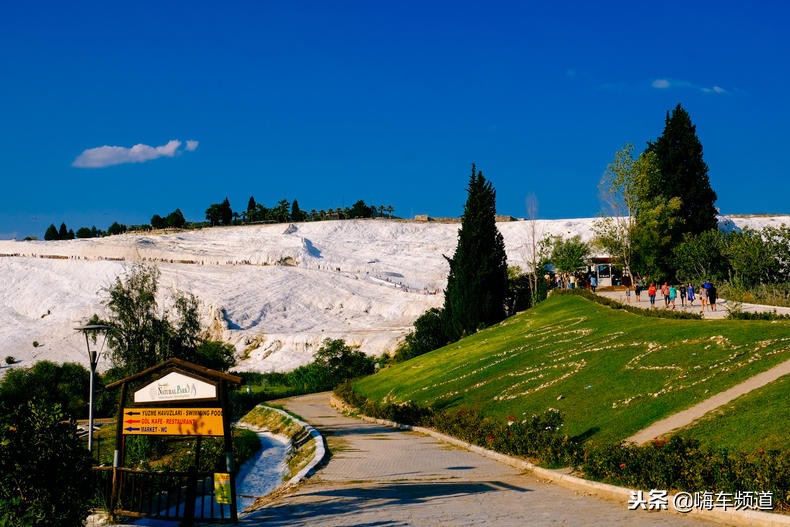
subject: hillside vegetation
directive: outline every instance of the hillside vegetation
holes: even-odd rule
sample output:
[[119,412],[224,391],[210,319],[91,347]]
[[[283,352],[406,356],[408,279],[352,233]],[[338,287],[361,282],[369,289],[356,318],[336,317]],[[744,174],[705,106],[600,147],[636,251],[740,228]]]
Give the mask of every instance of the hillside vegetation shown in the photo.
[[515,316],[453,344],[386,369],[354,384],[355,391],[372,400],[412,403],[444,409],[466,406],[496,420],[521,420],[555,407],[565,416],[564,433],[582,439],[591,438],[598,442],[622,440],[657,420],[684,409],[790,358],[790,326],[789,322],[674,320],[647,317],[603,306],[576,296],[556,295],[532,310]]
[[775,450],[790,449],[790,434],[788,434],[788,401],[790,401],[790,376],[787,375],[779,379],[740,397],[705,416],[697,422],[682,430],[682,435],[699,440],[702,444],[734,451]]

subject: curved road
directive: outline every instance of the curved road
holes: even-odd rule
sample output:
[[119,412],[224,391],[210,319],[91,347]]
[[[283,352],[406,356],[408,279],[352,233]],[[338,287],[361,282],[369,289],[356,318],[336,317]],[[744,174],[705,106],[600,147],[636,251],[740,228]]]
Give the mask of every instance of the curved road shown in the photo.
[[285,400],[285,406],[318,429],[326,437],[332,456],[328,463],[292,493],[276,498],[264,508],[241,519],[240,525],[332,527],[339,526],[397,527],[404,526],[481,526],[567,525],[604,526],[618,525],[651,526],[690,526],[713,524],[677,514],[628,510],[628,503],[608,501],[542,482],[530,475],[472,452],[456,448],[417,433],[401,431],[343,416],[330,406],[328,394],[316,394]]

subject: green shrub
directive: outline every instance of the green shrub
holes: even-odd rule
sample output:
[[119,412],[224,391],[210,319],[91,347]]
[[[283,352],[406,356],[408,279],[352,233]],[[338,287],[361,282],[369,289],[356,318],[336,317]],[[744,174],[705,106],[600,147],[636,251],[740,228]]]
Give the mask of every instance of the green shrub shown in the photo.
[[332,339],[326,338],[317,352],[314,362],[297,368],[287,375],[288,383],[299,393],[309,393],[330,390],[342,383],[351,379],[371,374],[375,371],[375,359],[348,345],[341,339]]
[[[29,400],[36,399],[48,405],[58,404],[69,418],[79,419],[87,418],[89,371],[81,365],[76,363],[57,364],[50,361],[40,361],[27,368],[16,368],[7,372],[0,381],[0,399],[12,405],[25,405]],[[99,381],[96,392],[100,391],[101,381]]]
[[394,358],[395,362],[402,362],[446,345],[450,341],[446,334],[443,318],[443,310],[436,308],[431,308],[415,320],[414,327],[414,331],[407,335],[403,344],[397,351]]
[[731,453],[724,449],[712,449],[700,447],[699,441],[675,436],[666,441],[656,440],[644,446],[627,443],[600,445],[587,444],[577,466],[588,478],[633,488],[679,490],[690,492],[704,491],[723,492],[748,491],[760,492],[765,491],[773,493],[776,509],[790,511],[790,451],[758,451],[749,454]]
[[75,425],[67,420],[67,416],[58,404],[52,405],[34,401],[21,405],[0,404],[0,526],[24,527],[45,525],[70,526],[81,526],[89,511],[90,502],[94,495],[93,480],[91,476],[91,457],[84,445],[77,437]]
[[760,284],[753,286],[746,286],[733,281],[723,283],[719,289],[719,296],[728,300],[751,303],[777,306],[790,307],[790,283]]
[[368,416],[389,420],[404,424],[429,427],[472,444],[485,447],[507,454],[527,457],[549,466],[571,463],[578,448],[575,441],[562,434],[563,419],[561,413],[553,408],[539,415],[518,419],[514,416],[503,422],[484,417],[476,409],[465,407],[448,410],[441,410],[422,407],[410,401],[403,403],[371,401],[357,395],[350,384],[346,383],[335,390],[335,394]]
[[735,320],[766,320],[770,321],[775,320],[790,320],[790,315],[786,314],[778,314],[775,309],[774,311],[754,312],[730,311],[727,318]]

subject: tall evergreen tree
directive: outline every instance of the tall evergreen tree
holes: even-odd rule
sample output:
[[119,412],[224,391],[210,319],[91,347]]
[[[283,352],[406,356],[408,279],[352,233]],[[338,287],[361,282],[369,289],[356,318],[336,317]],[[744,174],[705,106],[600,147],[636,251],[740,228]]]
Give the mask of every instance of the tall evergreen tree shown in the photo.
[[300,222],[305,220],[305,214],[300,208],[297,200],[293,200],[291,207],[291,220],[295,222]]
[[668,203],[675,198],[679,198],[680,206],[673,221],[668,224],[665,232],[661,233],[666,250],[661,250],[663,257],[659,258],[658,266],[664,277],[674,277],[675,266],[671,259],[672,249],[681,243],[685,234],[697,234],[717,228],[717,211],[714,205],[717,197],[710,185],[707,165],[703,159],[703,149],[689,115],[679,103],[672,112],[667,112],[664,131],[656,141],[648,143],[647,152],[653,152],[659,168],[645,181],[644,190],[647,196],[642,196],[642,202],[651,202],[658,206]]
[[496,194],[492,185],[473,164],[468,187],[468,195],[458,235],[458,242],[453,258],[447,258],[450,266],[443,313],[447,336],[455,340],[464,334],[471,333],[482,327],[498,322],[505,317],[505,301],[508,285],[507,264],[503,238],[496,226]]
[[65,240],[69,239],[69,236],[67,227],[65,223],[62,223],[59,229],[58,234],[58,240]]
[[684,221],[673,234],[673,241],[681,241],[683,233],[699,234],[717,227],[717,213],[714,203],[718,197],[711,187],[708,175],[708,167],[703,158],[703,147],[696,134],[696,126],[692,124],[689,114],[679,104],[672,112],[667,114],[664,132],[656,141],[648,143],[648,151],[655,152],[660,172],[660,178],[649,182],[650,190],[653,194],[663,196],[668,199],[676,196],[681,198],[683,205],[681,215]]
[[220,205],[219,213],[220,211],[221,220],[223,225],[231,225],[233,217],[233,212],[228,199],[227,196]]
[[57,240],[59,235],[58,230],[54,225],[55,224],[50,224],[45,233],[44,238],[47,241]]

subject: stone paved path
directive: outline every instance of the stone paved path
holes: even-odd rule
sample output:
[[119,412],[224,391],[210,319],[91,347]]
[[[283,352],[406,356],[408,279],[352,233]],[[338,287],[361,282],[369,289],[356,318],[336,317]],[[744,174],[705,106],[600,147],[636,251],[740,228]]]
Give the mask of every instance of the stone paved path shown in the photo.
[[[716,307],[716,311],[711,311],[707,306],[704,312],[701,311],[700,301],[697,299],[693,306],[688,306],[682,307],[680,303],[680,299],[676,299],[676,310],[694,313],[703,313],[703,319],[721,319],[726,318],[729,313],[728,308],[729,302],[725,299],[720,299]],[[741,311],[749,313],[774,312],[786,315],[790,314],[790,308],[746,303],[741,303]],[[624,290],[599,290],[596,294],[625,303],[626,298]],[[637,301],[632,290],[631,296],[631,300],[628,304],[638,308],[650,309],[649,299],[645,290],[641,296],[641,301]],[[656,298],[655,309],[665,309],[664,304],[663,297],[660,292]]]
[[673,525],[687,526],[712,524],[677,514],[627,510],[627,503],[608,501],[542,482],[513,468],[465,450],[455,448],[414,432],[405,432],[343,416],[330,407],[328,393],[288,399],[284,405],[321,431],[327,439],[332,456],[328,463],[294,492],[276,499],[265,508],[243,518],[239,524],[250,526],[367,526],[371,527],[432,526],[512,526],[537,525],[602,526],[623,525],[646,526]]

